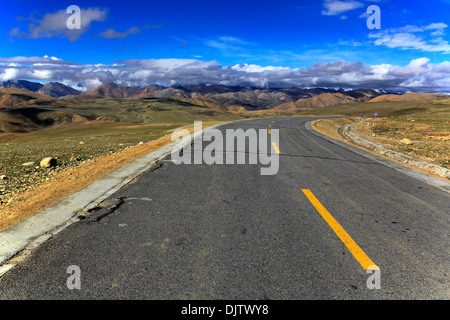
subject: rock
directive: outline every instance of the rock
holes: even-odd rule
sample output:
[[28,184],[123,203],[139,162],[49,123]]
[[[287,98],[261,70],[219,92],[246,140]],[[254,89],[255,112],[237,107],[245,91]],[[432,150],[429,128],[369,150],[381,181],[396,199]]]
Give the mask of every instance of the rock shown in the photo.
[[56,159],[51,157],[49,157],[42,159],[42,161],[40,163],[40,167],[45,168],[55,167],[57,165],[57,161]]
[[32,162],[25,162],[27,163],[23,163],[22,166],[32,166],[36,163]]
[[412,144],[411,140],[405,138],[400,141],[402,144],[411,145],[412,145]]
[[86,143],[82,141],[79,142],[80,145],[84,145]]
[[81,161],[81,158],[79,157],[72,156],[69,161],[71,162],[76,161]]
[[140,143],[139,141],[139,145],[143,145],[145,143],[141,141]]
[[6,180],[9,178],[5,175],[1,175],[0,178],[0,180]]

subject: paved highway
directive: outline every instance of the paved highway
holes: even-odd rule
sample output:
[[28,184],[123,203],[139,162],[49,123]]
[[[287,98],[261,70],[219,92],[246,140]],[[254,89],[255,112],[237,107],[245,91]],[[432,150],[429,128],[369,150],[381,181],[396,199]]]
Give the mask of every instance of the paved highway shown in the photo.
[[[235,128],[279,130],[279,142],[273,147],[279,150],[279,169],[277,175],[261,175],[261,164],[174,165],[169,158],[112,196],[111,203],[118,203],[116,209],[97,221],[86,219],[72,225],[36,249],[30,257],[0,278],[0,298],[5,299],[323,299],[449,299],[449,193],[327,140],[307,130],[304,124],[312,118],[284,118],[260,119],[231,123],[218,128],[222,131]],[[69,276],[67,267],[77,265],[81,272],[81,290],[69,290],[66,283]],[[367,281],[373,275],[369,283],[380,285],[380,289],[367,287]],[[380,271],[367,270],[371,265],[375,265]]]

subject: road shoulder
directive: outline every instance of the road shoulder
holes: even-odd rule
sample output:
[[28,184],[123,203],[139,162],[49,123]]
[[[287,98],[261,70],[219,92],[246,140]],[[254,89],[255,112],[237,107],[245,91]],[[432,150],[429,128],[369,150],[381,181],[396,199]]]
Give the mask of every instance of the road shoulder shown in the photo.
[[[447,192],[450,192],[450,181],[441,177],[432,174],[421,169],[387,157],[372,150],[353,144],[347,140],[345,140],[339,133],[331,134],[329,130],[320,130],[320,132],[314,124],[321,120],[313,120],[307,122],[305,125],[308,130],[313,133],[329,141],[339,145],[352,151],[359,154],[402,172],[410,176],[420,180],[426,183],[439,188]],[[352,120],[342,121],[343,126],[344,125],[352,122]]]
[[[83,217],[107,198],[145,172],[149,170],[157,163],[171,153],[173,149],[180,147],[180,140],[169,143],[165,143],[157,149],[123,165],[80,190],[71,194],[52,205],[0,232],[0,277],[18,263],[24,260],[31,251],[47,240],[60,232],[73,223],[80,220],[80,215]],[[201,131],[194,132],[185,140],[188,144],[197,136],[222,124],[222,123],[206,127]]]

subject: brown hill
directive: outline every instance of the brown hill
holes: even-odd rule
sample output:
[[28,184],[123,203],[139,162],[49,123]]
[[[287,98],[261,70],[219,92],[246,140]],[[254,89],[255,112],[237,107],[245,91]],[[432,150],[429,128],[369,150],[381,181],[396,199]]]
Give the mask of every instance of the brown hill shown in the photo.
[[33,92],[36,92],[43,87],[43,84],[35,82],[24,80],[9,80],[4,82],[0,82],[0,88],[12,88],[21,89]]
[[233,105],[226,107],[228,111],[233,112],[238,112],[236,113],[245,112],[248,110],[244,108],[244,107],[236,105]]
[[143,89],[140,93],[132,97],[135,98],[167,98],[178,97],[187,98],[191,96],[182,90],[174,88],[160,88],[152,86]]
[[209,98],[203,97],[189,98],[177,97],[176,97],[172,99],[174,100],[194,105],[201,106],[207,108],[219,110],[228,111],[228,109],[214,100]]
[[361,91],[352,91],[354,92],[342,93],[326,93],[322,94],[309,98],[304,99],[300,99],[295,102],[290,102],[279,105],[272,110],[283,111],[302,109],[319,108],[331,105],[343,104],[367,101],[373,97],[377,93],[373,93]]
[[428,101],[433,100],[448,99],[449,97],[450,96],[440,94],[426,93],[421,93],[411,92],[402,95],[398,95],[392,94],[381,95],[370,100],[368,101],[371,102],[386,102],[407,101]]
[[85,91],[80,95],[85,95],[99,97],[122,98],[126,98],[135,96],[141,93],[144,90],[141,88],[137,88],[120,85],[113,83],[107,83],[95,89]]
[[31,132],[49,127],[54,127],[63,126],[71,124],[76,124],[87,121],[85,117],[67,112],[59,111],[50,111],[33,107],[27,108],[16,108],[0,112],[0,132],[13,133],[24,133]]
[[73,89],[73,88],[63,84],[56,82],[49,82],[37,91],[39,93],[47,95],[58,98],[63,96],[72,95],[76,96],[77,95],[81,94],[81,91]]
[[53,98],[43,94],[36,93],[21,89],[11,88],[0,88],[0,109],[8,109],[16,107],[25,102],[32,101],[36,99],[53,99]]
[[101,86],[95,89],[84,92],[80,97],[88,96],[93,97],[141,98],[172,98],[176,97],[185,98],[191,98],[204,97],[213,99],[218,103],[225,106],[230,106],[235,105],[243,107],[249,110],[259,110],[270,109],[283,103],[290,102],[294,102],[299,99],[312,97],[320,94],[337,92],[334,90],[322,88],[304,89],[299,88],[271,89],[248,88],[219,85],[190,85],[184,86],[162,87],[154,85],[143,88],[134,88],[110,83]]
[[217,94],[211,94],[207,96],[213,99],[226,106],[237,105],[243,106],[245,108],[251,110],[265,109],[269,109],[274,107],[283,103],[292,101],[291,97],[287,94],[283,92],[272,90],[250,89],[246,89],[241,91],[235,92],[229,92]]
[[0,132],[15,133],[36,131],[44,128],[64,125],[87,121],[85,117],[69,112],[49,109],[53,108],[75,108],[79,107],[78,105],[66,100],[61,100],[42,94],[14,88],[0,88]]

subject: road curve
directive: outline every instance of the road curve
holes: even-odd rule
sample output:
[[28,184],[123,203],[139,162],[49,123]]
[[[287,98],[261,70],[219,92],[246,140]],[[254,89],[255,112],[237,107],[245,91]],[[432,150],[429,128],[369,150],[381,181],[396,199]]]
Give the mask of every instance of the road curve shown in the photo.
[[[169,158],[112,196],[118,205],[99,221],[81,221],[72,225],[40,246],[24,261],[0,278],[0,299],[268,299],[272,300],[319,299],[449,299],[449,193],[316,135],[306,129],[305,123],[314,118],[286,117],[235,122],[219,127],[222,132],[230,128],[279,130],[279,169],[276,175],[261,175],[259,164],[174,165]],[[81,290],[69,290],[67,286],[67,268],[72,265],[80,266],[81,274]],[[374,270],[367,271],[368,260],[379,268],[380,289],[368,288],[367,283]]]

